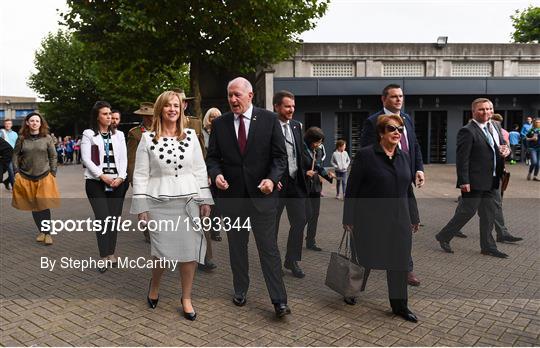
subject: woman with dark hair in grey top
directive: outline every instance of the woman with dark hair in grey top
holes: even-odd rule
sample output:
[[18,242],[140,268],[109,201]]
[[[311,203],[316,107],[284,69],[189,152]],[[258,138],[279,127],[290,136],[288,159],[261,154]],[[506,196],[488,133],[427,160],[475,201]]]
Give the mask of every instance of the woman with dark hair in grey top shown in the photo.
[[32,215],[39,232],[36,238],[36,242],[42,242],[46,245],[52,245],[53,241],[49,231],[42,229],[42,222],[51,219],[50,208],[59,207],[59,195],[56,182],[57,156],[53,138],[49,135],[47,123],[39,113],[33,112],[26,116],[15,147],[12,160],[15,176],[15,184],[13,188],[13,195],[12,206],[20,210],[32,211]]

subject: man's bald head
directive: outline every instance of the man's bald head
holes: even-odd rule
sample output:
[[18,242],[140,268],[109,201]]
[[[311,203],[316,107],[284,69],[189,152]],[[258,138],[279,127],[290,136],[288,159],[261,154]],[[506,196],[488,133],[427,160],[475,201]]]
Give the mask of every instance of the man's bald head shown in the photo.
[[252,103],[253,93],[253,88],[250,82],[246,79],[241,77],[237,77],[229,82],[227,87],[228,97],[228,101],[232,112],[237,115],[245,113],[250,107]]

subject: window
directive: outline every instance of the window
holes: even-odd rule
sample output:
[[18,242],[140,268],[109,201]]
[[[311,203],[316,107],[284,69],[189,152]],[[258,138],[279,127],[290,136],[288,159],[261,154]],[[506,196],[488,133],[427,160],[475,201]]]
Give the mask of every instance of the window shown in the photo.
[[464,110],[463,112],[463,116],[462,121],[464,122],[462,122],[464,126],[468,124],[472,118],[472,111],[470,110]]
[[452,62],[452,66],[451,73],[452,76],[492,76],[493,72],[492,62]]
[[34,111],[33,109],[21,109],[19,110],[15,110],[15,117],[17,118],[21,118],[25,117],[30,113]]
[[0,119],[6,118],[5,117],[5,110],[0,110]]
[[540,62],[519,62],[518,69],[518,76],[540,76]]
[[313,63],[312,70],[312,77],[350,77],[354,76],[353,63]]
[[383,76],[395,76],[399,77],[406,76],[425,76],[425,66],[424,62],[383,62]]
[[321,113],[306,113],[304,118],[305,122],[304,128],[304,132],[311,127],[317,127],[321,128]]
[[340,112],[336,113],[336,126],[334,134],[334,140],[342,139],[347,142],[347,146],[346,150],[350,155],[351,159],[355,157],[356,152],[360,147],[360,140],[363,124],[370,114],[365,111],[361,111],[357,112]]

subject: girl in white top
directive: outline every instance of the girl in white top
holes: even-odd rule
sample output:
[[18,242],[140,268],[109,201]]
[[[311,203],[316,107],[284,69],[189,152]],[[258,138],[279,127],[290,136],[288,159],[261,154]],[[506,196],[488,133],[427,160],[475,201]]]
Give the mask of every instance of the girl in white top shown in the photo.
[[116,246],[118,228],[109,228],[105,222],[107,218],[120,217],[122,213],[124,198],[127,187],[124,183],[127,176],[127,150],[123,133],[111,129],[111,105],[104,101],[97,101],[91,110],[93,129],[84,129],[81,145],[81,159],[84,166],[85,190],[95,215],[95,219],[101,221],[101,229],[95,231],[97,239],[100,256],[104,262],[98,269],[102,274],[109,268],[117,265]]
[[[144,223],[152,221],[152,225],[161,226],[157,229],[149,229],[151,241],[151,253],[155,260],[160,259],[180,261],[180,270],[182,293],[182,305],[185,319],[195,320],[196,314],[192,306],[191,293],[197,263],[205,263],[206,243],[202,227],[197,222],[199,218],[208,217],[210,213],[210,204],[214,204],[208,186],[206,166],[197,136],[193,129],[183,129],[183,110],[179,93],[168,91],[161,94],[155,102],[152,130],[143,134],[137,150],[133,179],[133,196],[131,213],[138,214],[138,220]],[[159,288],[161,277],[165,268],[155,267],[152,271],[147,299],[150,308],[156,308],[159,298]],[[163,222],[173,221],[173,226]]]
[[337,180],[336,181],[336,199],[340,199],[340,186],[342,187],[343,197],[346,189],[347,176],[347,172],[350,162],[349,154],[345,151],[346,147],[346,142],[340,139],[336,143],[336,149],[332,156],[331,163],[335,170]]

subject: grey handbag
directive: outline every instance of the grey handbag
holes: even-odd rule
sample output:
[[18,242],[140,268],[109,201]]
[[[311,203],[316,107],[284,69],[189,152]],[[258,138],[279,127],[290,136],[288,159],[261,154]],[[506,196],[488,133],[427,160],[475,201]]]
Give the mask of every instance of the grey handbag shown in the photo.
[[[353,254],[352,249],[354,245],[352,232],[345,229],[337,253],[332,251],[327,271],[325,284],[331,289],[345,297],[355,297],[365,290],[366,283],[371,269],[366,269],[353,261]],[[343,246],[345,241],[345,249]]]

